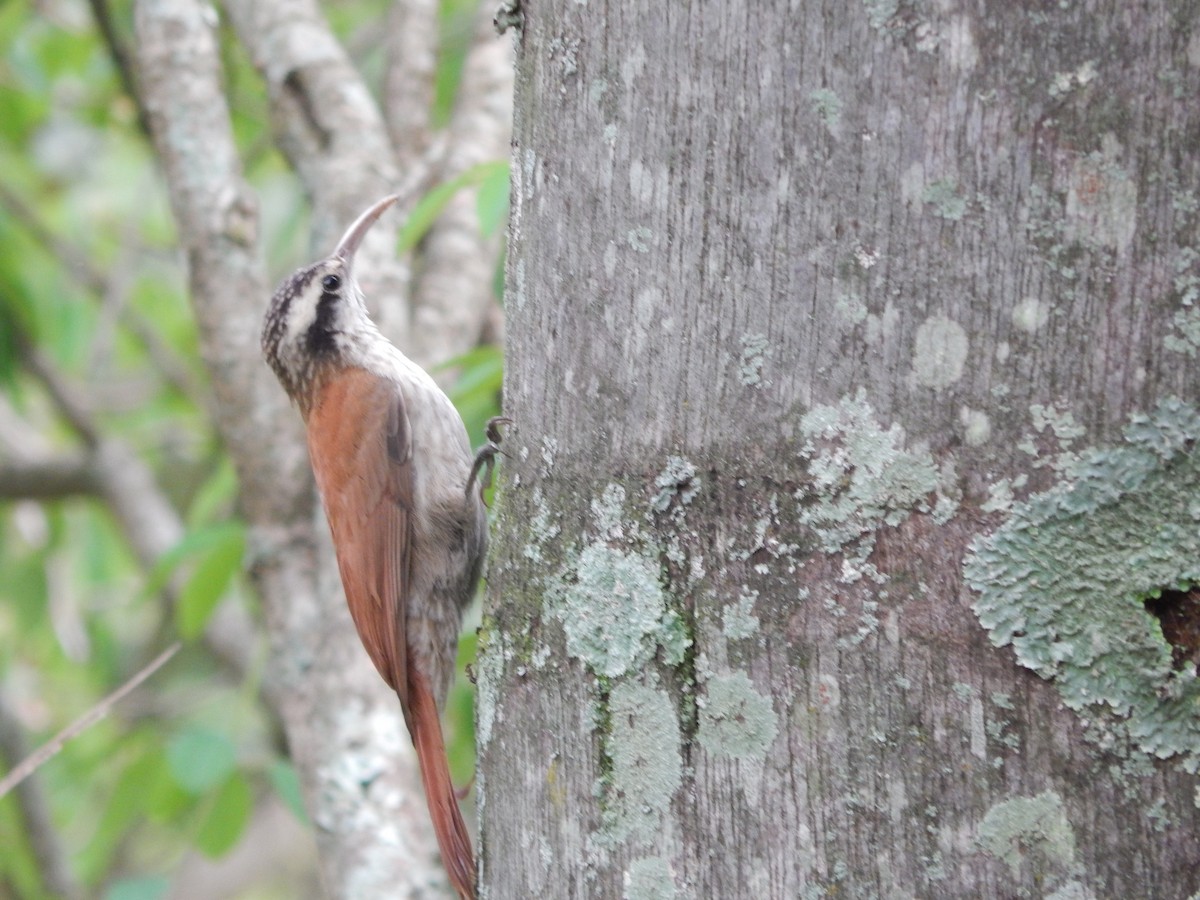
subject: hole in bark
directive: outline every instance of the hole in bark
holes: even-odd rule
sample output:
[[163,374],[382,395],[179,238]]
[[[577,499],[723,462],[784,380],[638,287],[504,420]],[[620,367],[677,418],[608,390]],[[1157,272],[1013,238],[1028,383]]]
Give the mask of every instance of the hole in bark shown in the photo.
[[1158,620],[1164,638],[1172,647],[1173,666],[1179,672],[1190,666],[1200,674],[1200,586],[1194,585],[1184,590],[1163,589],[1158,597],[1147,598],[1144,602],[1145,608]]

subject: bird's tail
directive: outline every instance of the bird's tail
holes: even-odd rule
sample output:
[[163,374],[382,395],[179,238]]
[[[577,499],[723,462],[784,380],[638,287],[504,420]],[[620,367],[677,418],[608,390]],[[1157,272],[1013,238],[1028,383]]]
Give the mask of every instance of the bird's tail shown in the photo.
[[443,861],[453,887],[463,900],[472,900],[476,897],[474,857],[469,835],[458,805],[455,789],[450,776],[438,708],[427,679],[421,674],[410,669],[408,726],[417,753],[429,811]]

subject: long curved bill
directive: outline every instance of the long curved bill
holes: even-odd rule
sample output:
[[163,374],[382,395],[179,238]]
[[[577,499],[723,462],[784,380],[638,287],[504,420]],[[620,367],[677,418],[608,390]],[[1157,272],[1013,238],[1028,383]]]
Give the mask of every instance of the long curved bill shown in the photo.
[[391,194],[378,201],[362,213],[349,227],[338,243],[332,255],[350,263],[363,238],[371,227],[389,207],[396,203],[399,198],[399,194]]

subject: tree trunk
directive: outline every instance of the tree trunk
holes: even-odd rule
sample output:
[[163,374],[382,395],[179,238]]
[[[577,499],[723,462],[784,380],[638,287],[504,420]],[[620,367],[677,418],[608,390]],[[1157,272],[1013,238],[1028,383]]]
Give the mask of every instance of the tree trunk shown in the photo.
[[507,413],[516,419],[497,509],[478,685],[484,879],[492,897],[1188,897],[1199,888],[1197,609],[1186,590],[1200,580],[1197,378],[1200,191],[1200,20],[1190,3],[965,4],[900,2],[708,4],[547,0],[527,8],[519,52],[508,289]]

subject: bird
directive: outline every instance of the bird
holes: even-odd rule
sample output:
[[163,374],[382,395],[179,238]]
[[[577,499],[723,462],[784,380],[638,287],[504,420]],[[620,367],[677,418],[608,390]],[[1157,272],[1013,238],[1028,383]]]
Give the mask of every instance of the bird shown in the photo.
[[331,532],[347,604],[363,646],[382,678],[399,697],[404,719],[416,750],[431,819],[449,879],[460,898],[475,898],[475,869],[473,851],[448,768],[440,717],[454,672],[458,636],[464,611],[473,597],[486,550],[487,524],[483,493],[498,449],[500,416],[488,424],[488,444],[473,456],[462,417],[432,377],[385,338],[371,319],[354,274],[354,256],[369,229],[399,198],[394,193],[371,205],[349,226],[330,256],[298,270],[277,287],[264,319],[260,344],[267,362],[303,417],[312,469]]

